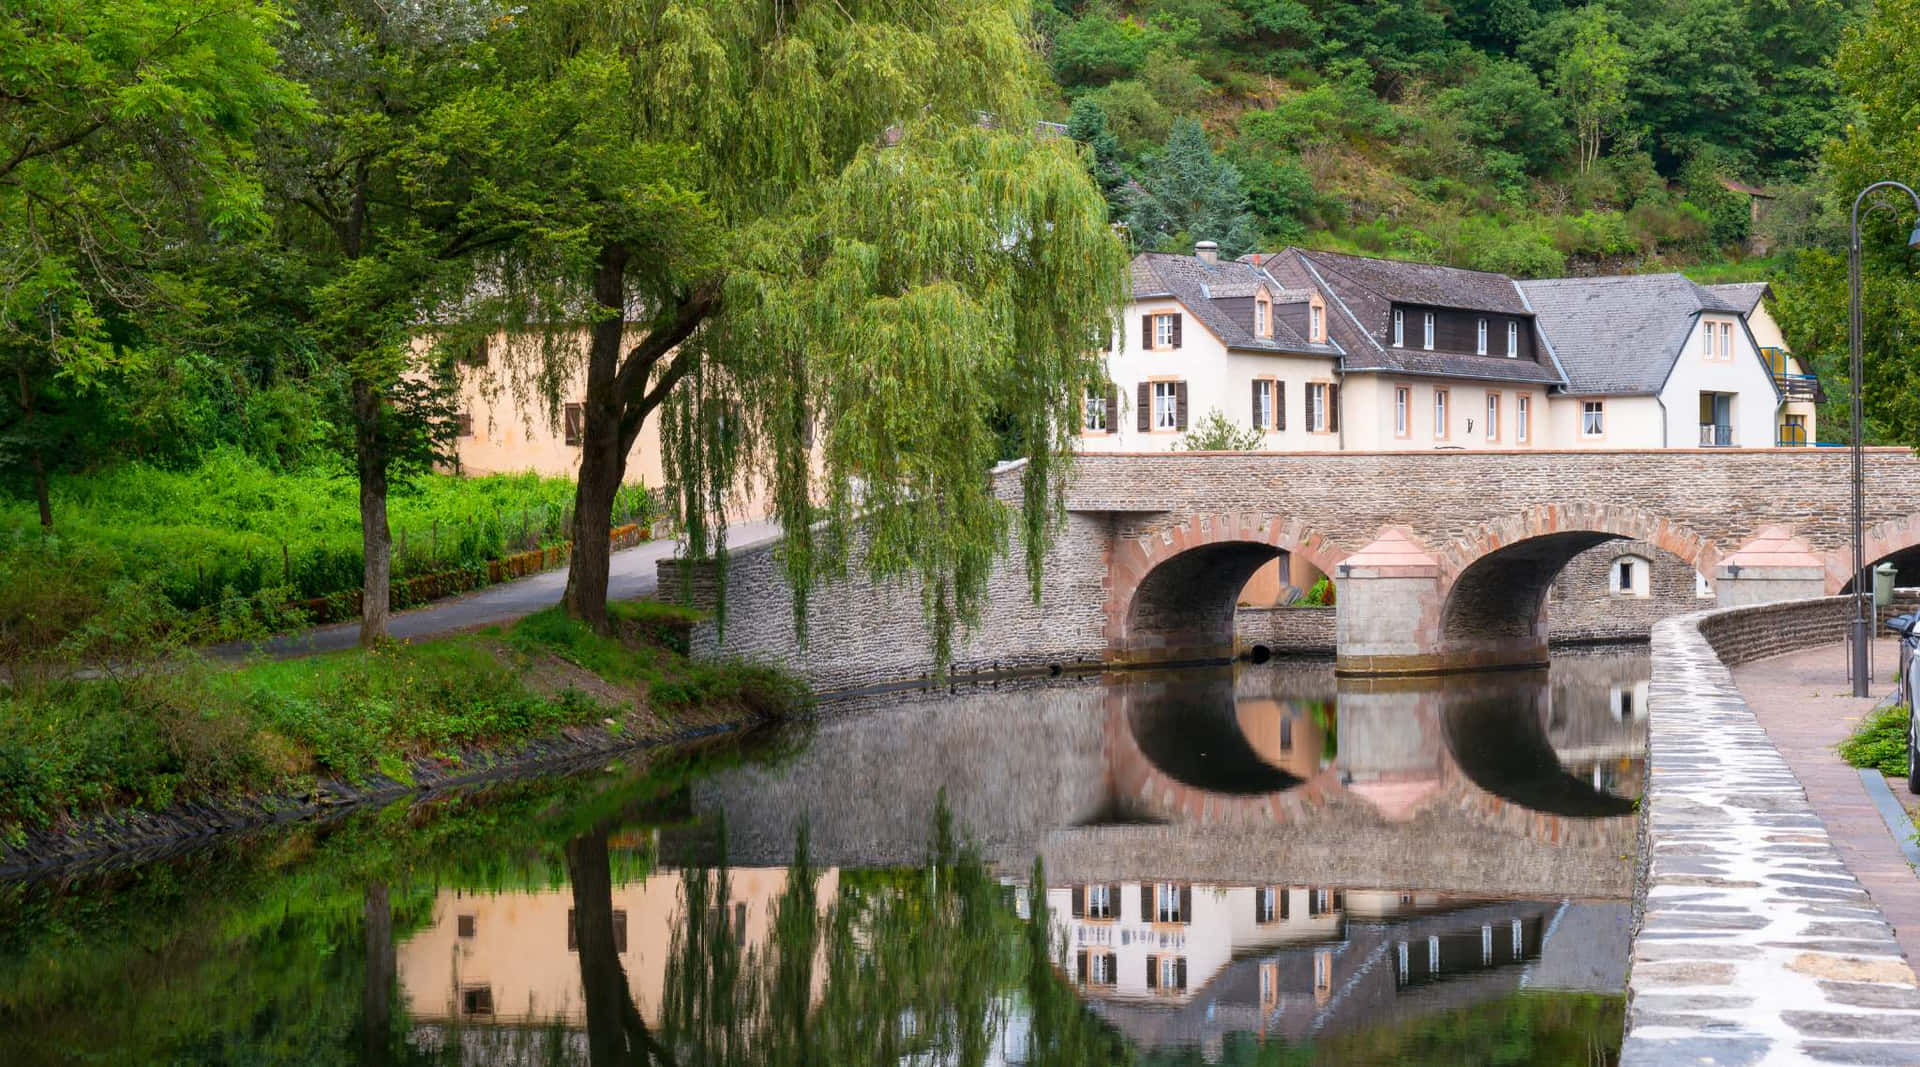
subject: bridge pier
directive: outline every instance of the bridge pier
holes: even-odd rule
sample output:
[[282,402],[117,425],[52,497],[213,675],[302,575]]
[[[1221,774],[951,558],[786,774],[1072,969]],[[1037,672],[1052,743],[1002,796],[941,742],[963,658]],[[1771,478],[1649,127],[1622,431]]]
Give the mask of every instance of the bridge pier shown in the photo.
[[[1447,589],[1441,564],[1404,528],[1392,528],[1338,566],[1336,609],[1336,673],[1344,675],[1407,675],[1542,666],[1548,662],[1548,627],[1545,612],[1530,611],[1517,623],[1505,617],[1502,627],[1466,632],[1446,620]],[[1537,600],[1544,588],[1526,593]]]
[[1828,596],[1826,565],[1808,544],[1783,526],[1768,526],[1761,529],[1751,541],[1721,561],[1715,569],[1717,607],[1730,608]]

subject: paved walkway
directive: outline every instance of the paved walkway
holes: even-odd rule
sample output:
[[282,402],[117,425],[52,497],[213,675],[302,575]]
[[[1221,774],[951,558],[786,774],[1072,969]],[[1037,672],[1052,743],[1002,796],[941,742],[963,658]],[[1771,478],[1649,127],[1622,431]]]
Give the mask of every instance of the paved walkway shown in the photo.
[[[389,626],[393,637],[404,640],[435,636],[511,621],[557,604],[564,592],[569,570],[562,568],[491,586],[465,595],[394,615]],[[289,658],[356,647],[360,624],[349,621],[256,642],[237,642],[216,646],[208,651],[221,658],[238,658],[260,650],[275,658]],[[657,590],[657,562],[675,555],[678,543],[671,539],[650,542],[611,554],[609,600],[638,599]],[[775,539],[779,526],[768,521],[733,523],[728,528],[727,544],[733,551]]]
[[[1920,986],[1876,900],[1849,867],[1841,849],[1878,831],[1886,854],[1898,854],[1875,811],[1823,820],[1794,771],[1690,618],[1663,619],[1653,630],[1655,669],[1650,692],[1650,770],[1646,804],[1651,855],[1643,923],[1634,942],[1629,1025],[1621,1066],[1826,1064],[1920,1064]],[[1820,717],[1831,709],[1804,708],[1807,682],[1797,691],[1755,689],[1782,716]],[[1785,743],[1803,759],[1818,759],[1817,744],[1810,739]],[[1846,687],[1814,681],[1816,700]],[[1814,653],[1805,666],[1820,671],[1822,660]]]
[[[1806,791],[1809,802],[1825,824],[1849,870],[1857,877],[1890,923],[1909,963],[1920,962],[1920,878],[1908,865],[1856,771],[1839,758],[1833,749],[1895,685],[1890,681],[1876,682],[1871,698],[1852,698],[1844,645],[1834,645],[1753,662],[1733,669],[1733,679],[1761,724]],[[1872,656],[1878,678],[1889,679],[1897,662],[1897,644],[1891,640],[1876,642]],[[1904,792],[1905,782],[1889,783]]]

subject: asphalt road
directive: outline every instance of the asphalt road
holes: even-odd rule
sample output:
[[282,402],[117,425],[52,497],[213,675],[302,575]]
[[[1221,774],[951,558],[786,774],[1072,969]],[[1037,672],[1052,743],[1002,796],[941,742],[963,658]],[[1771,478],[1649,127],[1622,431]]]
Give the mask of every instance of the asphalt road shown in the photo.
[[[390,635],[401,640],[424,638],[501,623],[524,617],[558,603],[564,592],[569,571],[558,568],[394,615],[390,623]],[[259,651],[275,658],[290,658],[357,647],[359,623],[349,621],[256,642],[232,642],[207,650],[219,658],[238,659]],[[678,545],[673,539],[646,543],[611,555],[609,600],[634,599],[654,592],[658,585],[656,563],[675,554]],[[727,542],[732,550],[760,544],[778,537],[778,526],[763,521],[730,524]]]

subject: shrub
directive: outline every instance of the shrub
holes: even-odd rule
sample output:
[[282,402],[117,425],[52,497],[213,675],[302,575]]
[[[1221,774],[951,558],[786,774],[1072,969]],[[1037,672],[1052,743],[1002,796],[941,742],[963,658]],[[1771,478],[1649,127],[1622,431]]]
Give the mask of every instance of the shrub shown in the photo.
[[1909,708],[1896,705],[1868,717],[1853,735],[1840,743],[1838,750],[1841,757],[1855,767],[1876,769],[1888,776],[1904,777],[1907,772],[1907,731],[1909,720]]

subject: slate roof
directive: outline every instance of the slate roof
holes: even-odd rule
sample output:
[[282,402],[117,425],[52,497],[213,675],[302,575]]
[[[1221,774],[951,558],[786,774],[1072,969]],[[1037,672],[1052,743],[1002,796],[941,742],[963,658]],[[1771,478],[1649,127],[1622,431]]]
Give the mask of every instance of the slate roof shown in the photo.
[[1742,314],[1749,308],[1676,273],[1526,281],[1517,283],[1536,312],[1542,331],[1552,338],[1555,353],[1566,373],[1568,394],[1657,394],[1692,333],[1697,316],[1703,311]]
[[1560,385],[1565,380],[1550,351],[1542,345],[1543,357],[1538,361],[1390,346],[1391,308],[1396,303],[1499,313],[1530,321],[1535,317],[1512,279],[1504,275],[1426,264],[1408,263],[1293,248],[1280,252],[1251,258],[1287,287],[1321,289],[1329,297],[1329,336],[1346,351],[1342,367],[1348,371],[1379,371],[1470,379]]
[[1338,357],[1343,353],[1337,345],[1310,342],[1276,315],[1270,318],[1272,338],[1255,337],[1250,322],[1243,323],[1214,300],[1234,298],[1249,299],[1262,283],[1284,304],[1288,295],[1304,301],[1305,293],[1289,293],[1263,269],[1246,261],[1228,260],[1210,264],[1194,256],[1144,252],[1131,263],[1133,299],[1171,297],[1180,301],[1202,324],[1219,336],[1229,349],[1309,354]]
[[1724,300],[1741,308],[1743,315],[1750,315],[1754,309],[1771,290],[1767,282],[1747,282],[1745,283],[1733,283],[1705,286],[1708,290]]

